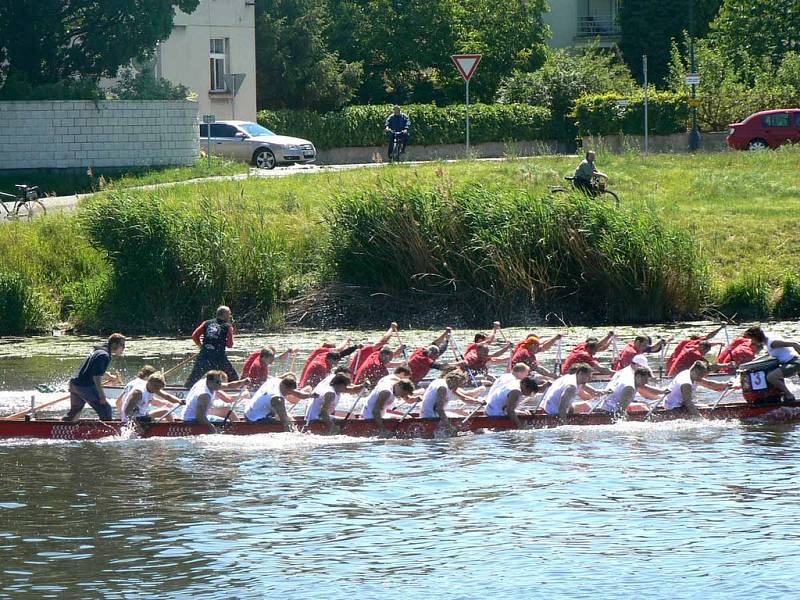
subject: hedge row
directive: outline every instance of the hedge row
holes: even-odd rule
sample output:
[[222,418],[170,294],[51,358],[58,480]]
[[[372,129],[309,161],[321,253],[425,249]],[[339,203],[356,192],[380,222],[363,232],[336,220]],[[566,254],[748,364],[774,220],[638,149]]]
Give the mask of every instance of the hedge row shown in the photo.
[[[277,132],[309,139],[319,148],[382,146],[387,142],[383,124],[393,108],[388,105],[364,105],[347,107],[338,112],[320,113],[308,111],[278,110],[263,110],[258,113],[258,123]],[[547,140],[556,138],[548,109],[524,104],[470,104],[470,140],[474,143],[531,140]],[[419,104],[402,107],[412,121],[411,140],[414,145],[426,145],[464,143],[465,138],[465,107],[461,105],[440,107],[430,104]]]
[[[642,135],[644,127],[644,96],[624,97],[617,94],[585,95],[578,100],[573,113],[580,135],[604,135],[615,134]],[[655,92],[648,95],[648,130],[651,135],[665,135],[686,131],[690,118],[690,111],[687,95],[666,92]],[[627,105],[621,105],[620,101],[627,101]]]

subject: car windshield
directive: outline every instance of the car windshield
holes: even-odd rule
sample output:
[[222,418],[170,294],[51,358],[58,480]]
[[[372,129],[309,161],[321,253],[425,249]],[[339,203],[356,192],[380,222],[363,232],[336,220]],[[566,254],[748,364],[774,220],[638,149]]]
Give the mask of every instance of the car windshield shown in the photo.
[[250,136],[274,136],[274,133],[268,129],[258,124],[254,123],[245,123],[240,125],[240,128],[247,132]]

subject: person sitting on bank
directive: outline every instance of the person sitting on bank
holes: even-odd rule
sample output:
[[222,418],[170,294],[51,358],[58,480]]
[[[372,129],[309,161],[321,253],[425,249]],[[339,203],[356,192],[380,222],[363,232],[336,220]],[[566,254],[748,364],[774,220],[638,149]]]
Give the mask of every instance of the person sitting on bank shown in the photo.
[[578,166],[575,171],[574,176],[573,183],[575,187],[584,191],[590,194],[594,193],[594,178],[599,177],[608,180],[610,176],[596,169],[595,163],[596,155],[594,151],[587,151],[585,158]]
[[753,340],[765,347],[769,355],[777,360],[780,367],[771,371],[766,375],[767,382],[782,392],[785,400],[789,402],[795,401],[795,395],[786,387],[785,378],[794,376],[800,372],[800,343],[784,339],[774,334],[765,332],[760,326],[752,326],[745,330],[743,336]]
[[226,349],[234,346],[234,329],[231,322],[232,316],[230,308],[224,305],[217,308],[215,318],[202,322],[194,331],[191,336],[193,341],[200,349],[193,369],[185,383],[185,388],[190,388],[210,370],[219,370],[225,373],[229,381],[238,380],[238,374],[227,357]]
[[111,357],[122,355],[125,349],[126,339],[121,333],[115,333],[110,336],[105,344],[95,347],[79,368],[75,376],[69,380],[70,408],[67,414],[63,417],[61,421],[74,421],[78,415],[87,403],[94,409],[100,419],[106,421],[111,420],[113,411],[106,398],[102,383],[104,375],[111,361]]

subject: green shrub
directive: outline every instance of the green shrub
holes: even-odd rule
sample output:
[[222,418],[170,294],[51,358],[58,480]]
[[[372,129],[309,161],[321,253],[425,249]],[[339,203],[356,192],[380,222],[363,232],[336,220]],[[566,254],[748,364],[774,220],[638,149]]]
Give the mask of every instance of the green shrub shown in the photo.
[[[616,134],[643,135],[644,125],[644,98],[642,94],[630,97],[612,94],[588,95],[579,99],[576,104],[574,114],[580,135],[611,135]],[[650,135],[664,135],[685,131],[688,125],[690,114],[688,99],[685,95],[665,92],[650,92],[648,100],[648,127]],[[619,106],[622,100],[627,101],[627,106]]]
[[800,317],[800,278],[792,273],[788,273],[784,278],[780,286],[777,291],[775,301],[773,305],[772,312],[773,316],[780,319],[788,319]]
[[741,274],[736,278],[727,282],[719,294],[716,304],[720,312],[727,315],[737,315],[741,319],[757,319],[769,316],[769,302],[771,289],[768,277],[762,272],[746,272]]
[[656,320],[696,312],[704,295],[703,282],[705,267],[689,237],[660,222],[658,215],[648,210],[616,211],[610,205],[580,195],[538,198],[512,188],[472,186],[459,190],[443,185],[435,187],[399,186],[338,197],[332,207],[331,228],[337,234],[329,257],[336,282],[361,287],[369,294],[405,295],[411,290],[434,297],[452,315],[476,322],[497,316],[552,311],[593,321],[609,320],[640,321]]
[[23,277],[17,273],[0,271],[0,315],[4,315],[0,322],[0,336],[11,335],[20,335],[45,330],[51,325],[54,319],[53,305]]
[[[393,108],[388,105],[349,106],[338,112],[320,113],[305,111],[280,110],[276,111],[263,110],[258,113],[258,123],[279,133],[311,139],[318,148],[382,146],[387,142],[383,124]],[[553,139],[556,134],[550,124],[550,113],[547,109],[523,104],[475,104],[470,106],[470,136],[472,143]],[[464,142],[465,118],[465,107],[461,105],[438,107],[432,104],[420,104],[402,107],[412,120],[411,143],[417,145],[451,144]]]

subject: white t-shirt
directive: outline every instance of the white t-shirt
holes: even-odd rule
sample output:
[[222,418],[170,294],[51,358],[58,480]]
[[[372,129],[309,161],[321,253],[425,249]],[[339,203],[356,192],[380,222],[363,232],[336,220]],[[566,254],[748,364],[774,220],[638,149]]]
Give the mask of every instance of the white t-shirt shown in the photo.
[[575,398],[577,399],[577,388],[578,390],[577,378],[575,374],[568,374],[556,379],[546,391],[542,401],[543,408],[548,415],[558,415],[562,397],[567,388],[572,387],[576,388],[576,394]]
[[783,347],[773,348],[773,343],[777,341],[787,341],[780,337],[771,335],[766,335],[767,343],[767,350],[770,356],[776,359],[781,363],[786,363],[790,362],[794,359],[799,358],[797,353],[792,347]]
[[[207,408],[211,408],[216,392],[211,392],[208,388],[206,378],[204,377],[191,387],[185,399],[186,403],[182,415],[183,421],[197,420],[199,415],[198,408],[198,401],[200,397],[207,394],[210,398]],[[207,409],[206,410],[206,417],[207,415]]]
[[421,418],[438,418],[439,415],[436,412],[436,405],[438,398],[438,394],[439,390],[444,389],[446,393],[445,410],[448,403],[457,399],[457,397],[453,391],[448,388],[445,378],[440,378],[432,381],[427,387],[423,396],[421,411]]
[[329,385],[320,384],[313,389],[316,395],[309,404],[306,411],[305,418],[306,422],[320,420],[326,395],[333,394],[333,399],[329,407],[329,414],[333,415],[340,399],[340,395]]
[[251,421],[258,421],[268,417],[277,418],[272,408],[272,399],[276,396],[280,397],[279,387],[281,378],[270,376],[265,381],[258,389],[254,395],[249,399],[245,405],[244,414],[246,420]]
[[134,409],[134,417],[142,417],[147,416],[149,407],[153,394],[147,390],[147,381],[137,377],[126,386],[127,393],[122,408],[120,419],[122,423],[126,423],[128,420],[126,413],[131,397],[134,391],[139,391],[141,395],[138,400]]
[[487,394],[487,402],[484,415],[494,417],[502,417],[507,416],[506,409],[508,395],[513,391],[520,391],[520,380],[513,374],[505,374],[497,379],[490,388]]
[[363,419],[373,419],[373,410],[378,400],[378,396],[385,391],[389,391],[389,396],[383,408],[383,414],[393,406],[395,398],[393,391],[394,386],[399,380],[395,375],[389,375],[380,379],[375,387],[367,398],[367,401],[361,415]]
[[682,386],[687,384],[691,385],[693,396],[696,389],[697,384],[692,381],[690,376],[691,370],[687,369],[677,374],[669,385],[669,394],[665,402],[665,409],[674,409],[682,407],[684,403],[681,390]]
[[612,392],[604,398],[601,409],[610,412],[616,412],[619,408],[624,395],[627,389],[632,389],[635,396],[636,391],[634,378],[635,376],[633,369],[627,367],[617,372],[605,389]]

